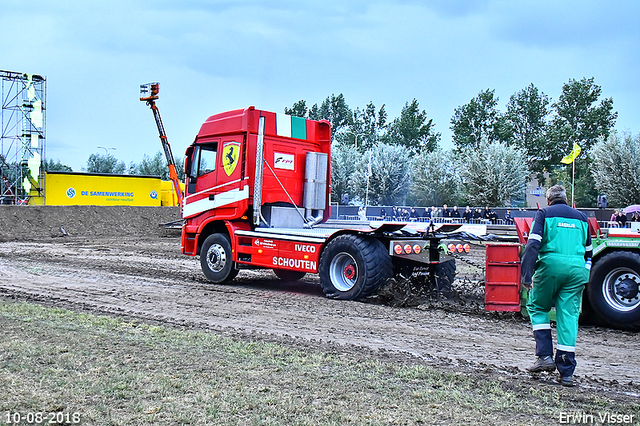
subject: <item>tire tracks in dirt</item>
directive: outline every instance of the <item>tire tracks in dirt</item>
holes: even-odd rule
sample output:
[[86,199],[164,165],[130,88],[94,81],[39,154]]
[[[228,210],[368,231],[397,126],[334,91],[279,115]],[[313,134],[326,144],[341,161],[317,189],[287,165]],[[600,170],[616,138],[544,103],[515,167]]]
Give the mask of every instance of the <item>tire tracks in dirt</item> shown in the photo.
[[[525,320],[486,312],[474,313],[451,309],[394,308],[377,304],[330,300],[323,297],[317,276],[308,275],[297,283],[282,282],[270,271],[242,271],[231,285],[209,285],[201,273],[197,259],[181,256],[178,238],[136,238],[118,237],[87,240],[80,238],[55,238],[43,241],[14,241],[0,243],[0,294],[71,308],[215,330],[233,334],[275,336],[283,342],[311,344],[323,342],[356,351],[360,347],[375,352],[410,354],[430,365],[485,370],[525,378],[524,368],[533,360],[534,344],[529,324]],[[578,361],[577,378],[589,387],[620,390],[640,394],[640,361],[637,356],[640,334],[595,327],[581,327],[578,339]]]

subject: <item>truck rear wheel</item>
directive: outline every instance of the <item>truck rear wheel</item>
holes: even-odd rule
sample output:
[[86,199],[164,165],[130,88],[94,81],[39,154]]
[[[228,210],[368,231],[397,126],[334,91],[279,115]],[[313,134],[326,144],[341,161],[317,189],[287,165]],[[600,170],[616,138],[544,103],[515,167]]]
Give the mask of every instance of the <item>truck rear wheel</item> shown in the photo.
[[291,270],[277,269],[273,269],[274,272],[277,277],[284,281],[296,281],[301,279],[307,274],[304,272]]
[[215,233],[208,236],[203,243],[200,254],[201,268],[207,279],[216,284],[224,284],[234,279],[238,272],[232,257],[232,250],[230,240],[227,234]]
[[375,238],[366,238],[356,235],[342,235],[329,242],[321,256],[319,266],[319,273],[322,287],[326,297],[345,300],[358,300],[372,294],[389,278],[393,276],[393,270],[391,258],[383,244]]
[[626,330],[640,330],[640,296],[639,292],[640,282],[640,254],[626,251],[617,251],[606,254],[595,262],[587,288],[588,298],[592,308],[598,316],[611,326]]

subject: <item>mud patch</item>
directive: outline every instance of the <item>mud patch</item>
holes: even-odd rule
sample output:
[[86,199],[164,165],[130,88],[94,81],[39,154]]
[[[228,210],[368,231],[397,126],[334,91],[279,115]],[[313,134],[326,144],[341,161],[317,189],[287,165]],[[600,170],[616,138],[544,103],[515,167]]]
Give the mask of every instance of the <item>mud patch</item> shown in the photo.
[[0,205],[0,241],[4,241],[72,236],[94,237],[99,236],[161,236],[176,235],[176,231],[167,229],[160,225],[180,219],[180,211],[178,207],[139,207],[117,206],[28,206]]

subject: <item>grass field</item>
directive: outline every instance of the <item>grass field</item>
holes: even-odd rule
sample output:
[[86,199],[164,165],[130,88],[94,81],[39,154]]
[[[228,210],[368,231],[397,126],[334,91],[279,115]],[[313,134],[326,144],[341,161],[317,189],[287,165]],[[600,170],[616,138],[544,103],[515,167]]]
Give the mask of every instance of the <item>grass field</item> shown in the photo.
[[470,373],[431,366],[419,359],[397,359],[351,348],[329,350],[300,344],[272,343],[207,331],[161,326],[118,318],[81,313],[20,302],[0,301],[0,425],[14,424],[15,414],[48,413],[79,414],[75,417],[57,417],[65,424],[102,425],[205,424],[236,425],[338,425],[443,424],[540,425],[559,424],[564,414],[591,413],[597,422],[599,413],[634,415],[634,424],[640,417],[637,398],[576,389],[567,389],[526,379],[502,378],[493,373]]

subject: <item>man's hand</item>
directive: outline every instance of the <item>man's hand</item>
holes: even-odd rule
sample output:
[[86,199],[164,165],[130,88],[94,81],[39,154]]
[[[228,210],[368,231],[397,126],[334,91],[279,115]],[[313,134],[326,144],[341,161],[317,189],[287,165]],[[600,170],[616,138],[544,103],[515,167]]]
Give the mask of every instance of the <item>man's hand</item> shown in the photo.
[[529,283],[525,283],[524,281],[521,281],[521,285],[522,287],[528,289],[526,290],[531,290],[533,287],[533,281]]

